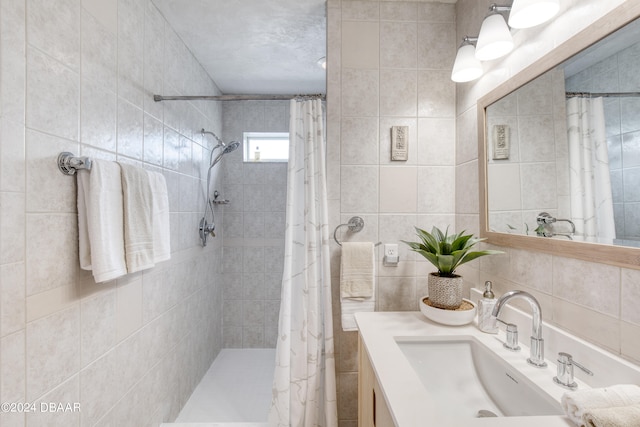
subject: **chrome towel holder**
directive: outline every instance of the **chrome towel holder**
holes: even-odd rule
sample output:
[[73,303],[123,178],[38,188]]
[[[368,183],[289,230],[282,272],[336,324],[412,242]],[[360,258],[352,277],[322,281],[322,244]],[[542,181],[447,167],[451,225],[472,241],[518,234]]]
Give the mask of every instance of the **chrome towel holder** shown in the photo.
[[[355,233],[360,232],[364,227],[364,222],[363,218],[358,216],[354,216],[349,219],[348,223],[339,225],[334,229],[333,237],[336,242],[340,247],[342,244],[337,238],[337,231],[342,227],[347,226],[350,232]],[[373,246],[378,246],[382,243],[380,241]]]
[[75,175],[77,170],[83,169],[87,170],[91,170],[92,163],[91,159],[87,157],[76,157],[73,153],[69,152],[61,152],[58,157],[57,160],[58,167],[61,172],[66,175]]

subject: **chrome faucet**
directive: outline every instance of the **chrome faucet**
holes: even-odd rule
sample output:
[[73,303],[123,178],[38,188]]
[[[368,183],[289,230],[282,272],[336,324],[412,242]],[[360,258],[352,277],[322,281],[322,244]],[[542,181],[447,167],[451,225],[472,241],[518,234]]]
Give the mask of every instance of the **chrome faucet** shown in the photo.
[[544,341],[542,337],[542,321],[541,308],[535,297],[527,292],[518,290],[514,290],[505,293],[497,301],[493,311],[491,315],[497,319],[503,308],[506,303],[513,298],[522,298],[529,302],[532,309],[532,330],[530,352],[530,356],[527,360],[529,363],[537,367],[544,367],[547,365],[544,359]]

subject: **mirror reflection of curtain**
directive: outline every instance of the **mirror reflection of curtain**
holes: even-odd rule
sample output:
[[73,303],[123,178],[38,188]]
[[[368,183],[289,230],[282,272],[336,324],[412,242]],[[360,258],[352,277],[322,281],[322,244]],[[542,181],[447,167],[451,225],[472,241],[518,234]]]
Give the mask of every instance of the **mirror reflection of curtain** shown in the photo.
[[337,427],[337,412],[333,328],[332,323],[330,258],[326,183],[325,140],[322,102],[317,99],[300,102],[292,100],[290,108],[290,134],[287,193],[285,243],[285,260],[282,287],[272,404],[269,416],[269,426]]
[[615,228],[608,151],[605,132],[605,123],[603,102],[602,98],[573,97],[567,100],[568,133],[571,195],[571,217],[576,227],[576,234],[582,236],[587,240],[608,241],[615,239]]

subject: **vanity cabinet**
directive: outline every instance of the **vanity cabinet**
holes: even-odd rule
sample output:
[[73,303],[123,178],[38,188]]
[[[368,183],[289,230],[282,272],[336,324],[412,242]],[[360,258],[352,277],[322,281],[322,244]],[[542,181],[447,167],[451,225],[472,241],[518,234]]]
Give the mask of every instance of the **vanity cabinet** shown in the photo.
[[370,361],[369,356],[360,336],[359,335],[358,342],[359,374],[358,377],[358,427],[395,427],[390,411],[387,405],[381,388],[377,380]]

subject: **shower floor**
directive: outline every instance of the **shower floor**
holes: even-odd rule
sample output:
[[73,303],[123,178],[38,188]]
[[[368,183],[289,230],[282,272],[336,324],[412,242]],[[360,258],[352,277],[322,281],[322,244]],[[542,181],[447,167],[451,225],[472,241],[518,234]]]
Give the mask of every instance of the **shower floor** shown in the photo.
[[[266,423],[271,402],[273,374],[275,367],[275,349],[223,349],[216,358],[203,378],[194,391],[174,423],[208,423],[212,426],[218,426],[222,423]],[[172,427],[179,427],[179,424],[173,424]]]

